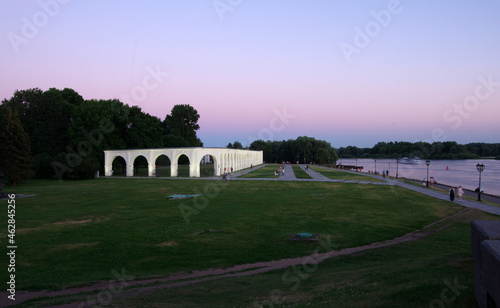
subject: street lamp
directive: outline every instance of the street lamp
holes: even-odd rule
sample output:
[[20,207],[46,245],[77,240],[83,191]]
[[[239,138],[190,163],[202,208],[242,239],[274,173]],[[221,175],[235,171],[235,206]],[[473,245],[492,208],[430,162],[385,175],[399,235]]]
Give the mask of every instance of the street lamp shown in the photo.
[[397,164],[397,167],[396,178],[398,178],[398,173],[399,163],[399,159],[396,160]]
[[429,187],[429,170],[430,160],[426,160],[425,163],[427,166],[427,174],[426,183],[426,187]]
[[476,167],[479,172],[479,180],[478,197],[478,201],[481,201],[481,174],[484,170],[485,169],[485,165],[483,164],[479,164],[479,162],[476,166]]
[[377,170],[376,167],[376,161],[378,160],[374,159],[375,164],[375,175],[377,171],[376,170]]

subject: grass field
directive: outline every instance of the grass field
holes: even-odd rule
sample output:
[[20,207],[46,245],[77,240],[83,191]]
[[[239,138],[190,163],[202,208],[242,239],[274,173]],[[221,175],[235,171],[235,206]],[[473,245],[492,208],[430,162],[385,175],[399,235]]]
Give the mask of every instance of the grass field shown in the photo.
[[[321,241],[331,241],[330,250],[338,250],[396,238],[460,211],[462,207],[415,193],[398,187],[320,182],[218,181],[166,179],[115,179],[110,178],[85,181],[66,181],[32,180],[23,186],[7,187],[6,191],[21,194],[36,194],[35,197],[16,199],[17,290],[55,290],[67,287],[87,285],[113,279],[112,271],[124,268],[137,279],[166,276],[175,273],[309,255],[318,247],[318,243],[289,241],[290,235],[300,232],[318,233]],[[470,219],[500,219],[496,216],[473,211],[446,221],[447,228],[420,240],[342,257],[335,257],[314,267],[277,270],[252,276],[227,278],[170,289],[156,289],[142,292],[140,297],[126,291],[113,297],[112,307],[130,306],[225,307],[258,305],[269,307],[278,303],[301,307],[362,306],[428,306],[434,300],[439,298],[446,281],[457,279],[460,284],[467,286],[453,302],[454,306],[469,307],[474,304],[473,289],[473,265],[470,250]],[[20,307],[45,306],[85,299],[88,293],[64,297],[42,299],[25,303]],[[194,199],[168,200],[169,194],[202,194]],[[5,244],[7,218],[0,222],[0,237]],[[1,273],[3,281],[8,281],[5,269]],[[0,259],[4,265],[8,261],[4,253]]]
[[384,182],[383,180],[375,178],[360,174],[356,174],[348,172],[346,172],[338,170],[322,168],[311,166],[308,167],[317,172],[331,179],[339,179],[346,180],[361,181],[380,182]]
[[276,176],[274,173],[279,167],[281,165],[275,164],[270,164],[265,166],[258,169],[252,171],[244,175],[240,176],[242,178],[277,178],[280,176]]
[[303,179],[311,179],[312,177],[308,174],[301,168],[297,165],[292,165],[293,171],[295,175],[296,178]]

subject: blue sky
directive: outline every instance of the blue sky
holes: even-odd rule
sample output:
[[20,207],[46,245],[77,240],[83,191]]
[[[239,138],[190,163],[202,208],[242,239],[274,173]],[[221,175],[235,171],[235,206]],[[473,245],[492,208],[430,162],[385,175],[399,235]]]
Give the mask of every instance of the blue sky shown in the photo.
[[0,1],[0,52],[2,59],[0,98],[10,98],[16,89],[72,87],[86,99],[120,99],[162,119],[175,104],[191,104],[201,115],[199,136],[206,146],[223,146],[236,140],[246,144],[257,138],[280,140],[306,135],[326,140],[336,147],[351,145],[369,148],[379,141],[418,141],[499,142],[500,86],[500,1],[283,1],[232,0],[208,1],[83,1],[43,0],[39,1]]

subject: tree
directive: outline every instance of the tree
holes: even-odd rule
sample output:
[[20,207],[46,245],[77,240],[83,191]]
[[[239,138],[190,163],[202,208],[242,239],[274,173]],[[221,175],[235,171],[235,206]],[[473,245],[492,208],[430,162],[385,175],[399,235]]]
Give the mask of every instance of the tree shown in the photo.
[[170,115],[167,115],[163,123],[166,135],[172,134],[172,135],[180,137],[186,141],[189,146],[204,146],[200,139],[196,136],[196,132],[200,127],[197,123],[200,117],[197,111],[191,106],[186,104],[187,105],[175,105],[172,109]]
[[233,143],[233,147],[231,148],[236,149],[243,149],[243,148],[242,144],[238,141],[236,141]]
[[13,112],[17,112],[19,118],[24,128],[25,132],[29,134],[29,128],[28,126],[30,122],[28,111],[31,106],[37,105],[42,98],[43,91],[37,88],[31,88],[33,89],[21,90],[16,90],[13,96],[8,100],[4,99],[2,102],[2,106],[11,108]]
[[269,141],[259,140],[255,140],[250,144],[249,149],[252,150],[256,150],[263,151],[263,160],[268,162],[273,161],[273,156],[271,142]]
[[243,149],[243,148],[242,144],[238,141],[233,142],[235,143],[228,143],[228,146],[227,144],[226,148],[237,149]]
[[128,148],[159,148],[163,146],[163,132],[161,120],[158,118],[150,115],[141,111],[140,107],[134,106],[129,108],[129,113],[127,119],[126,143]]
[[0,169],[4,174],[6,179],[13,185],[21,184],[22,183],[33,176],[32,165],[33,160],[31,154],[30,143],[28,135],[25,132],[18,117],[17,111],[13,112],[11,108],[7,107],[4,113],[2,111],[2,118],[0,124]]
[[129,119],[130,108],[117,100],[88,100],[75,108],[73,116],[73,121],[69,127],[68,132],[70,141],[64,152],[60,153],[52,166],[58,177],[62,175],[83,178],[89,178],[99,170],[103,173],[104,159],[103,151],[109,149],[122,149],[127,148],[127,134]]
[[68,129],[74,109],[74,105],[67,103],[61,91],[53,88],[43,92],[40,100],[35,104],[30,105],[28,111],[29,126],[30,128],[29,134],[31,142],[32,152],[35,159],[35,173],[37,177],[47,177],[53,175],[51,163],[55,158],[58,153],[63,151],[69,142]]
[[16,91],[11,99],[2,101],[3,105],[8,106],[17,111],[24,128],[25,132],[29,135],[32,155],[34,158],[34,166],[35,176],[40,177],[47,177],[53,175],[51,164],[54,160],[58,153],[62,152],[69,143],[68,128],[71,121],[74,108],[82,102],[84,99],[73,90],[67,88],[63,90],[52,88],[44,92],[37,88],[25,90]]
[[174,134],[163,135],[163,145],[166,147],[188,147],[188,145],[187,141],[182,138],[183,137],[172,135]]
[[72,89],[68,88],[66,88],[61,91],[60,92],[66,102],[76,107],[77,106],[83,104],[84,100],[82,96]]

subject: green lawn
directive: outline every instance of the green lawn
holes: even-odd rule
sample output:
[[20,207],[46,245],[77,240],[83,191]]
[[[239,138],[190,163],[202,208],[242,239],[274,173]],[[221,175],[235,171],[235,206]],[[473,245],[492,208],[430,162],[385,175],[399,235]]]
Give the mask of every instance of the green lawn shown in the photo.
[[311,166],[308,167],[317,172],[331,179],[351,180],[356,181],[361,181],[380,182],[384,182],[383,180],[364,175],[360,174],[356,174],[339,170],[335,169],[330,169]]
[[297,165],[292,165],[293,171],[294,173],[296,178],[303,179],[311,179],[312,177],[308,174],[301,168]]
[[[300,232],[318,233],[321,240],[331,239],[331,249],[338,250],[396,238],[461,210],[460,206],[418,194],[398,187],[320,182],[218,181],[166,179],[108,179],[83,181],[66,181],[32,180],[23,186],[7,187],[4,191],[38,195],[34,197],[16,199],[17,290],[59,289],[64,287],[84,285],[113,279],[112,271],[124,268],[137,279],[169,275],[173,273],[271,260],[312,254],[317,244],[308,242],[293,242],[288,240],[292,234]],[[470,251],[470,219],[500,219],[495,216],[475,212],[449,221],[450,227],[422,240],[330,260],[318,266],[315,270],[292,280],[283,280],[284,270],[246,277],[223,279],[178,288],[152,291],[143,295],[151,306],[169,303],[173,305],[214,307],[251,306],[254,300],[261,302],[269,300],[271,291],[279,288],[286,304],[313,307],[349,306],[426,306],[441,294],[444,279],[452,280],[456,277],[470,288],[455,302],[464,307],[471,305],[473,273]],[[114,297],[113,306],[141,306],[146,304],[126,293]],[[64,299],[44,299],[23,306],[48,305],[68,301]],[[202,194],[195,199],[167,200],[170,194]],[[0,239],[6,243],[7,218],[0,222]],[[7,271],[2,271],[2,280],[7,282]],[[8,261],[4,253],[0,260],[4,265]]]
[[[236,277],[195,284],[182,288],[153,290],[140,295],[144,299],[139,299],[133,294],[126,294],[112,302],[115,306],[153,304],[174,307],[268,307],[453,307],[477,307],[474,295],[473,262],[470,251],[470,219],[500,219],[478,212],[462,215],[453,220],[437,226],[450,225],[447,229],[417,241],[358,254],[333,258],[315,266],[311,265],[280,270],[248,277]],[[446,285],[459,285],[458,295],[452,293]],[[440,298],[445,290],[445,302]]]
[[280,165],[276,164],[270,164],[265,166],[258,169],[252,171],[244,175],[240,176],[242,178],[278,178],[279,176],[274,175],[274,172],[278,169]]

